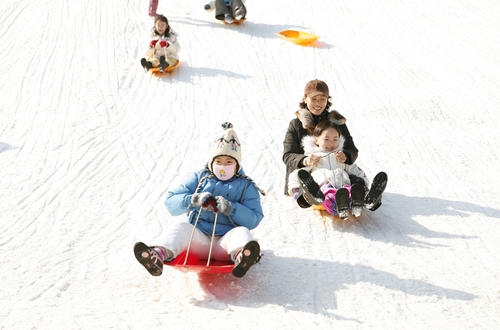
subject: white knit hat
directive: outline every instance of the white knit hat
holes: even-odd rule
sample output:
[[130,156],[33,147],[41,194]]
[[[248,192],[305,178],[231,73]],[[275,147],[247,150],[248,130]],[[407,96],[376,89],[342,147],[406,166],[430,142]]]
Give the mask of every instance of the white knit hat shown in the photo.
[[208,164],[210,171],[213,171],[212,167],[213,159],[218,156],[229,156],[233,158],[237,161],[240,168],[241,168],[241,162],[242,158],[241,151],[241,146],[238,137],[236,133],[233,129],[233,124],[226,122],[221,125],[223,130],[221,131],[211,143],[210,148],[210,156]]

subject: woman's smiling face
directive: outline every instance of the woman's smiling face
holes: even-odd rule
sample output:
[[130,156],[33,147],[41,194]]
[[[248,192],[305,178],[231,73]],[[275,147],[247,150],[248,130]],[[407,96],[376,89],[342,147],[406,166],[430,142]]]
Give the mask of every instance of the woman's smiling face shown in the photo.
[[317,95],[316,95],[311,98],[308,95],[305,100],[305,101],[310,112],[314,115],[320,115],[325,109],[327,104],[328,98],[325,96],[321,94]]

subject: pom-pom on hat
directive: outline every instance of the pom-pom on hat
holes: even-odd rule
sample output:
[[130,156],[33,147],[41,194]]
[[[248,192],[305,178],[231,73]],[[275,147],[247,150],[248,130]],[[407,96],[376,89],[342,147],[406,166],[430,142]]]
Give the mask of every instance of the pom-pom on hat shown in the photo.
[[304,92],[305,95],[311,98],[318,95],[323,95],[328,98],[329,98],[329,89],[326,83],[320,80],[316,79],[314,80],[309,81],[305,87]]
[[222,126],[222,130],[211,143],[210,148],[210,156],[208,164],[209,169],[213,172],[212,164],[215,157],[220,156],[229,156],[233,158],[237,161],[240,168],[241,168],[241,161],[242,159],[240,142],[236,133],[233,129],[233,124],[226,122],[221,125]]

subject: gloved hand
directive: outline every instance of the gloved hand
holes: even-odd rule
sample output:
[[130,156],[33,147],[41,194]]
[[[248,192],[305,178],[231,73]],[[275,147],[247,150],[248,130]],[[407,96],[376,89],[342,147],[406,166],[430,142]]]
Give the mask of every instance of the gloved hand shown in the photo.
[[152,40],[150,43],[149,47],[152,48],[154,48],[155,47],[157,42],[159,41],[157,40]]
[[306,166],[316,166],[319,162],[321,160],[321,156],[320,156],[313,154],[309,155],[311,156],[306,157],[303,161],[303,165]]
[[163,41],[163,39],[160,43],[161,47],[166,48],[168,48],[170,45],[170,43],[166,41]]
[[198,207],[205,206],[204,204],[211,198],[213,198],[213,196],[208,192],[204,192],[200,193],[196,193],[192,195],[191,200],[191,204]]
[[222,213],[227,216],[229,216],[233,210],[234,207],[232,203],[223,197],[221,196],[217,196],[215,197],[216,203],[216,207],[218,212]]

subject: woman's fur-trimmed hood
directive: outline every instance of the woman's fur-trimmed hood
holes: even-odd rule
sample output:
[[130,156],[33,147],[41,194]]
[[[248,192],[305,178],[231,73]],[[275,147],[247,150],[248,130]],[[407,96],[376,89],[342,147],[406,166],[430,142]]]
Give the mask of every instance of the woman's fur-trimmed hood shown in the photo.
[[[302,140],[301,144],[304,149],[305,154],[322,154],[320,153],[326,154],[327,152],[323,149],[316,145],[313,136],[305,136]],[[332,153],[340,151],[342,152],[345,141],[344,135],[340,135],[339,139],[339,143],[338,147],[333,150]]]
[[[312,132],[315,128],[315,124],[312,113],[307,109],[300,109],[295,112],[296,117],[301,121],[303,128],[307,130],[308,132]],[[337,111],[333,110],[328,113],[327,119],[332,122],[338,125],[342,125],[346,123],[346,118]]]

